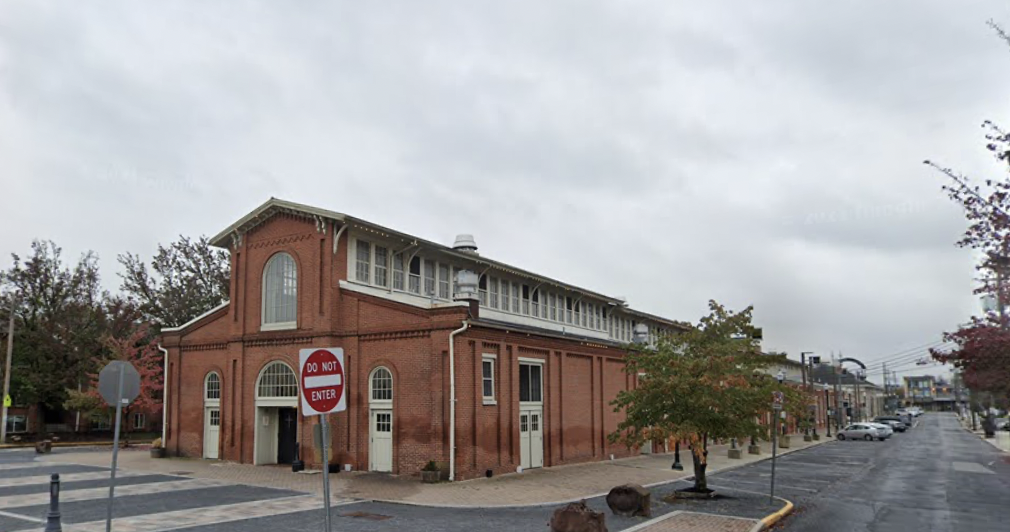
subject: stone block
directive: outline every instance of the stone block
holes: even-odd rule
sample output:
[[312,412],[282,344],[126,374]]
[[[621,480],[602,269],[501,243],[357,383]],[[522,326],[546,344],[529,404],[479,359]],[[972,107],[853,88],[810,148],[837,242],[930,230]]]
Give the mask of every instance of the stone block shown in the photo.
[[605,515],[601,512],[594,512],[587,506],[584,500],[576,503],[571,503],[555,511],[549,524],[551,532],[608,532],[605,523]]
[[637,484],[626,484],[613,488],[607,495],[606,499],[608,506],[614,514],[626,517],[633,517],[638,516],[651,517],[651,494],[649,490]]

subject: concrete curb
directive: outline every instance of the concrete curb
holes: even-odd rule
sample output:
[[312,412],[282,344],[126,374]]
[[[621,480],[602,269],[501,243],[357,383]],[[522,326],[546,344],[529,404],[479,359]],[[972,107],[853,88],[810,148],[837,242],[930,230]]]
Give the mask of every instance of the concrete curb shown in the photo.
[[[114,441],[98,441],[96,442],[58,442],[52,443],[52,447],[58,448],[93,447],[113,446]],[[23,444],[4,444],[0,445],[0,449],[6,450],[11,449],[34,449],[36,442]],[[152,444],[154,440],[146,440],[132,441],[129,441],[129,447],[132,447]]]
[[[467,505],[432,503],[391,499],[368,499],[372,501],[411,506],[456,509],[492,509],[531,508],[557,506],[599,497],[605,497],[610,492],[603,492],[555,501],[541,502],[524,504],[486,505]],[[730,471],[770,460],[773,456],[769,455],[755,461],[736,464],[718,469],[712,469],[706,472],[710,475]],[[682,477],[643,485],[644,488],[652,488],[679,482],[689,482],[694,480],[694,474]],[[806,447],[795,449],[789,449],[778,453],[779,457],[790,453],[799,452],[827,443],[835,441],[834,439],[827,440],[823,439]]]
[[750,532],[756,532],[770,528],[780,521],[785,517],[793,512],[795,508],[794,504],[789,500],[779,497],[774,497],[777,499],[785,502],[785,506],[781,509],[761,519],[759,524],[754,527]]

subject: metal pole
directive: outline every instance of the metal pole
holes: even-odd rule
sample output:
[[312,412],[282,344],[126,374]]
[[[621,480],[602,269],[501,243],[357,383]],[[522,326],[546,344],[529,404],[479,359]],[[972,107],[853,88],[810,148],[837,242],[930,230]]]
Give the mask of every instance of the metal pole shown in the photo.
[[775,479],[776,473],[777,442],[778,438],[777,434],[778,428],[779,410],[773,410],[775,418],[773,422],[772,459],[771,464],[771,480],[769,502],[770,504],[774,504]]
[[[809,399],[810,391],[807,385],[807,373],[806,352],[801,352],[801,367],[803,391],[807,396],[804,402],[805,404]],[[803,415],[805,416],[808,423],[805,423],[804,431],[805,441],[810,441],[810,429],[809,424],[810,417],[809,408],[807,408]]]
[[832,437],[830,423],[831,425],[831,411],[830,396],[830,392],[827,388],[824,390],[825,408],[825,417],[827,436],[828,438]]
[[325,532],[331,532],[330,498],[329,465],[329,455],[328,451],[329,443],[329,432],[327,420],[328,414],[321,414],[322,435],[321,439],[322,445],[323,490],[325,515]]
[[62,532],[61,519],[61,515],[59,509],[59,499],[60,483],[59,474],[52,474],[50,488],[50,506],[45,525],[44,532]]
[[675,451],[674,462],[671,467],[672,470],[677,470],[679,471],[684,469],[680,459],[680,450],[679,439],[675,441]]
[[9,395],[11,375],[13,342],[15,322],[15,310],[17,299],[15,295],[11,302],[8,333],[3,392],[0,396],[0,401],[2,412],[0,415],[0,444],[6,443],[6,433],[8,409],[6,403],[6,399]]
[[106,532],[111,532],[111,524],[113,511],[114,491],[117,466],[118,461],[119,439],[121,423],[123,386],[125,372],[122,367],[118,367],[119,375],[118,382],[115,426],[114,433],[114,442],[112,458],[111,475],[109,490],[109,499],[107,509],[107,513]]

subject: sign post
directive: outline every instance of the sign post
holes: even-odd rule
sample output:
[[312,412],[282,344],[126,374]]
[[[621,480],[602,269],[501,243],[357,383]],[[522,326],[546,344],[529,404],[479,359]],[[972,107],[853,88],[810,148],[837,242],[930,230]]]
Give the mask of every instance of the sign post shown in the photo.
[[770,504],[774,504],[774,496],[777,452],[778,428],[779,418],[784,400],[784,393],[777,391],[773,393],[773,401],[772,405],[773,411],[773,431],[772,450],[770,495],[769,500]]
[[106,532],[111,532],[111,526],[115,481],[118,461],[119,439],[123,406],[128,405],[139,395],[140,387],[140,376],[136,369],[128,362],[117,360],[111,362],[102,369],[99,375],[99,382],[98,386],[100,394],[107,404],[116,406],[116,413],[109,493],[107,512]]
[[344,356],[342,348],[310,348],[301,350],[299,354],[300,385],[302,412],[302,416],[319,415],[322,434],[320,439],[322,446],[323,490],[326,532],[331,532],[329,469],[329,447],[330,437],[327,419],[329,413],[346,410]]

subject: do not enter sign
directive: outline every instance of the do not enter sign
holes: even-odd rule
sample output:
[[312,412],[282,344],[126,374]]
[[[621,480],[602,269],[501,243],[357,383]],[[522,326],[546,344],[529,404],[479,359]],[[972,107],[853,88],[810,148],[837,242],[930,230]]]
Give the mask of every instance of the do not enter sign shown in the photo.
[[346,410],[345,378],[343,349],[339,348],[315,348],[300,350],[300,378],[303,415],[319,415]]

